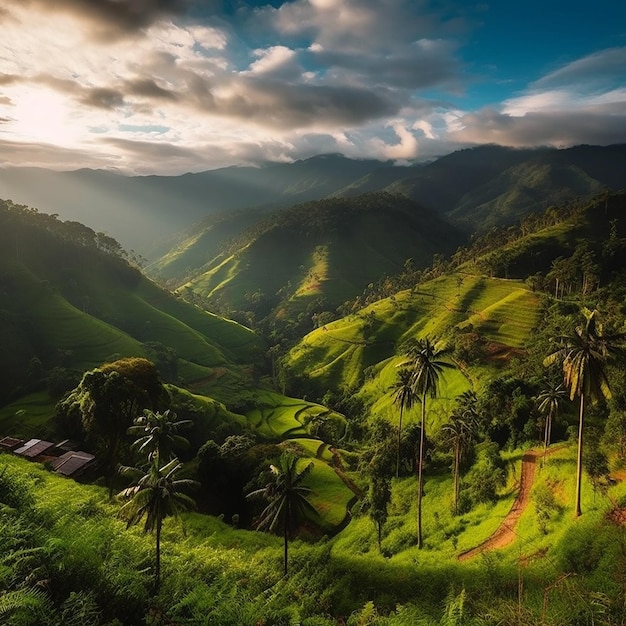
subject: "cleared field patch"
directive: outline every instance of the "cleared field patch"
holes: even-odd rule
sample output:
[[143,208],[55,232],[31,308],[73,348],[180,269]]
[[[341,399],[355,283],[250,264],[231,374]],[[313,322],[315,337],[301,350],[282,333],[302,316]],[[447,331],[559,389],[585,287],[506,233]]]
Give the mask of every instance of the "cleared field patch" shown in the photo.
[[[393,403],[393,387],[397,378],[397,369],[403,358],[400,353],[404,342],[427,337],[439,339],[443,345],[453,346],[455,328],[462,329],[470,325],[490,342],[507,352],[523,348],[539,321],[540,300],[537,294],[526,289],[520,281],[489,278],[481,275],[457,274],[445,276],[379,301],[349,316],[310,333],[289,354],[287,363],[295,371],[316,382],[320,388],[360,388],[359,394],[370,408],[371,414],[380,416],[394,423],[398,421],[398,412]],[[446,372],[438,398],[430,403],[429,419],[436,427],[446,421],[458,395],[469,389],[478,389],[496,374],[491,360],[479,365],[454,371]]]
[[328,260],[328,250],[326,245],[318,245],[311,253],[308,271],[304,279],[295,291],[294,298],[302,296],[317,295],[322,293],[321,285],[328,277],[328,271],[329,267]]
[[[332,529],[341,525],[347,517],[349,508],[354,499],[355,495],[345,484],[335,471],[322,460],[313,458],[314,466],[306,480],[306,485],[312,489],[309,499],[319,514],[322,528]],[[303,467],[310,462],[309,459],[303,459],[299,462]]]
[[272,391],[260,391],[253,396],[257,407],[245,413],[249,423],[262,435],[275,439],[280,439],[307,436],[307,431],[304,425],[307,421],[316,416],[328,413],[328,409],[320,405],[293,398],[286,397]]
[[302,448],[307,454],[314,458],[321,458],[324,452],[326,445],[324,442],[318,439],[308,438],[294,438],[289,440]]
[[518,288],[502,296],[496,301],[468,318],[466,322],[459,326],[463,327],[470,324],[486,336],[489,340],[513,347],[522,347],[529,337],[532,330],[538,324],[539,306],[539,299],[536,294],[525,289]]

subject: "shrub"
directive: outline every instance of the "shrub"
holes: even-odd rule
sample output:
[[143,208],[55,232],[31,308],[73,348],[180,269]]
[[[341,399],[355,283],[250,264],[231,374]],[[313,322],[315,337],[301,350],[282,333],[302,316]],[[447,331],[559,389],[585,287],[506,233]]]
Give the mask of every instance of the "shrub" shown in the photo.
[[533,498],[537,520],[540,529],[543,534],[547,534],[548,530],[547,525],[552,515],[560,512],[563,509],[556,499],[552,490],[544,483],[540,483],[533,489]]
[[506,482],[506,476],[504,468],[504,464],[500,456],[497,444],[493,442],[486,442],[481,445],[477,451],[477,460],[466,476],[463,482],[467,495],[474,505],[487,502],[495,502],[498,496],[497,493],[498,489],[504,486]]

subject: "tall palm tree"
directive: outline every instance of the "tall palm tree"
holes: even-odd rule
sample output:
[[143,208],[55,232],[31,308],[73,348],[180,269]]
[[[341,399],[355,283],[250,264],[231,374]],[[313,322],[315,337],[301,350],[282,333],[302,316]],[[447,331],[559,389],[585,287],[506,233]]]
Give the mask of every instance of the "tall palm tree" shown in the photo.
[[163,412],[155,412],[149,409],[145,409],[142,415],[135,418],[133,426],[129,427],[127,432],[138,437],[131,446],[141,454],[147,453],[148,460],[155,458],[159,464],[169,460],[174,450],[187,447],[189,443],[186,438],[178,434],[178,430],[193,425],[192,420],[177,420],[176,414],[168,409]]
[[308,499],[311,489],[303,484],[304,480],[313,468],[313,461],[298,472],[298,457],[288,453],[283,453],[279,459],[277,466],[271,464],[272,479],[266,486],[248,494],[248,498],[262,497],[268,501],[268,505],[261,513],[257,525],[257,529],[266,530],[271,532],[282,531],[284,542],[284,576],[288,574],[288,543],[293,531],[300,525],[306,516],[316,517],[318,512]]
[[461,406],[452,413],[448,422],[442,426],[442,434],[444,441],[452,447],[453,451],[453,467],[454,499],[453,501],[454,513],[456,516],[458,512],[458,506],[460,486],[460,467],[464,456],[470,448],[476,434],[478,422],[477,417],[477,413],[474,406],[470,405],[463,408]]
[[552,424],[558,413],[562,401],[567,397],[567,393],[561,382],[557,384],[549,384],[537,397],[537,407],[541,415],[545,416],[544,441],[544,447],[542,465],[545,461],[547,451],[551,438],[551,432]]
[[604,334],[601,323],[597,319],[597,310],[583,309],[585,324],[577,325],[571,333],[557,338],[562,347],[546,357],[543,364],[548,366],[554,363],[562,363],[565,386],[569,389],[571,401],[578,395],[580,401],[579,414],[575,516],[581,516],[581,489],[582,475],[584,415],[585,401],[588,399],[595,403],[602,397],[609,399],[611,395],[606,369],[606,365],[610,358],[623,355],[622,345],[624,340],[624,334]]
[[164,519],[171,516],[177,518],[183,512],[195,507],[195,501],[181,490],[197,486],[197,482],[189,479],[177,479],[176,475],[183,465],[175,458],[160,468],[158,458],[152,457],[148,470],[145,474],[140,469],[132,467],[124,467],[120,469],[121,473],[135,477],[136,481],[134,485],[122,491],[119,495],[129,500],[120,508],[120,516],[127,521],[127,527],[138,524],[145,516],[144,533],[155,533],[156,542],[155,589],[158,590],[160,583],[161,532]]
[[417,519],[418,527],[417,544],[418,548],[422,547],[423,540],[422,533],[422,506],[424,445],[426,426],[426,397],[436,398],[444,369],[453,368],[453,364],[442,359],[450,353],[448,348],[437,348],[435,341],[428,337],[417,340],[408,350],[409,361],[407,362],[412,372],[412,384],[415,395],[421,397],[421,411],[420,438],[418,462],[418,480]]
[[398,371],[397,380],[393,388],[395,389],[394,398],[394,404],[399,405],[399,422],[397,438],[396,478],[399,478],[400,454],[403,416],[404,410],[410,410],[417,399],[412,382],[412,371],[406,367]]

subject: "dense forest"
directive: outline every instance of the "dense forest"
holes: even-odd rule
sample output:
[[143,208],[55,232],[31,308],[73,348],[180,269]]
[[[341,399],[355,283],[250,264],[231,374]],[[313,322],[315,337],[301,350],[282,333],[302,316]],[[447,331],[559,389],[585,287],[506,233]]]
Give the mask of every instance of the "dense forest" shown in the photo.
[[[214,259],[197,255],[197,267],[178,266],[161,286],[143,274],[144,260],[108,235],[10,201],[0,203],[0,339],[1,343],[0,432],[5,453],[0,456],[0,623],[17,625],[370,625],[620,625],[626,621],[626,265],[626,193],[605,189],[536,210],[471,234],[403,195],[386,191],[326,199],[275,211],[235,232]],[[90,461],[72,480],[59,471],[64,445]],[[29,440],[47,440],[47,447],[29,462]],[[287,248],[297,270],[297,285],[284,258],[272,251]]]

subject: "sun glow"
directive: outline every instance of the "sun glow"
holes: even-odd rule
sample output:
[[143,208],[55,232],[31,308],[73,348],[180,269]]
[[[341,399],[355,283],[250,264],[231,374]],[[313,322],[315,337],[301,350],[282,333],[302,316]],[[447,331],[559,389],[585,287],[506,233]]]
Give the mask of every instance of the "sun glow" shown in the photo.
[[81,134],[75,118],[64,96],[47,88],[34,89],[29,87],[22,87],[14,91],[11,95],[11,100],[15,106],[11,108],[10,113],[13,119],[11,126],[11,132],[22,141],[52,143],[66,146],[77,143]]

